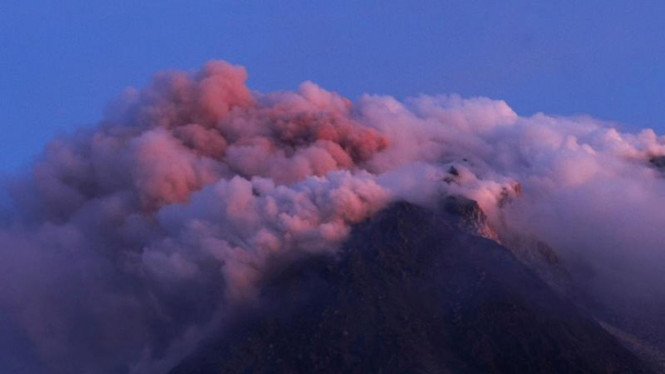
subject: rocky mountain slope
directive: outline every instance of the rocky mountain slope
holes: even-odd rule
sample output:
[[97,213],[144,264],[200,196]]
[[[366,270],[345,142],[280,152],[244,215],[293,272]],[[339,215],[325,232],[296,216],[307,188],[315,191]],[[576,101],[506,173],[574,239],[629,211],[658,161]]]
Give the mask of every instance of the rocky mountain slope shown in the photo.
[[430,210],[406,203],[397,203],[356,228],[338,255],[308,257],[274,268],[263,284],[259,303],[238,312],[231,323],[173,369],[170,374],[255,373],[650,373],[650,369],[596,322],[540,279],[509,250],[493,241],[468,232],[479,220],[468,220],[468,210],[474,211],[472,203],[447,200],[438,209]]

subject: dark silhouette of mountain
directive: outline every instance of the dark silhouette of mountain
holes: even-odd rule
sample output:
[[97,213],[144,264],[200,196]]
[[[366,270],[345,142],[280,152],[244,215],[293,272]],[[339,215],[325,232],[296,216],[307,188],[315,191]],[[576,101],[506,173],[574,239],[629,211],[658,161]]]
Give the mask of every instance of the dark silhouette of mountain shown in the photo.
[[261,305],[240,311],[231,324],[173,369],[171,374],[258,373],[650,373],[649,369],[602,327],[542,281],[506,248],[491,240],[468,233],[479,221],[469,222],[467,211],[476,212],[472,205],[455,206],[447,199],[436,211],[401,202],[397,203],[354,229],[351,236],[337,255],[308,257],[274,268],[261,287]]

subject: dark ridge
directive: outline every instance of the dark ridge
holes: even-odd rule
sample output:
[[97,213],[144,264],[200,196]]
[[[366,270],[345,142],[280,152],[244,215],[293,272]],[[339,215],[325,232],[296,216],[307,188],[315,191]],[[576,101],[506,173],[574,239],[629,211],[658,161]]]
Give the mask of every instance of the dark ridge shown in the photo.
[[438,207],[439,214],[446,215],[447,221],[463,231],[471,234],[493,239],[497,239],[497,234],[491,226],[486,215],[475,200],[470,199],[460,195],[450,195],[440,200]]
[[573,373],[650,373],[648,368],[599,325],[553,291],[503,247],[490,240],[467,234],[452,221],[449,212],[435,212],[406,203],[397,203],[356,228],[338,256],[318,256],[302,259],[275,272],[262,288],[261,306],[244,312],[237,322],[206,343],[172,370],[170,374],[259,373]]

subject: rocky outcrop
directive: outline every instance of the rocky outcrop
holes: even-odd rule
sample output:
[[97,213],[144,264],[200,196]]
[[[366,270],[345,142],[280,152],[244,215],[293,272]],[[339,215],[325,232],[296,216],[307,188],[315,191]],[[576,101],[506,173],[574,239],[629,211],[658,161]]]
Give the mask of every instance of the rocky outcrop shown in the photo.
[[500,236],[490,224],[486,215],[479,206],[476,201],[472,200],[460,195],[450,195],[441,200],[438,207],[439,212],[447,216],[449,223],[468,233],[486,238],[491,240],[498,241]]
[[494,241],[509,249],[520,261],[536,272],[539,277],[556,290],[563,295],[569,293],[571,288],[570,279],[556,252],[544,242],[515,232],[505,227],[497,229],[490,223],[486,215],[475,201],[460,195],[451,195],[442,199],[439,204],[439,212],[447,216],[450,223],[468,234],[480,236]]

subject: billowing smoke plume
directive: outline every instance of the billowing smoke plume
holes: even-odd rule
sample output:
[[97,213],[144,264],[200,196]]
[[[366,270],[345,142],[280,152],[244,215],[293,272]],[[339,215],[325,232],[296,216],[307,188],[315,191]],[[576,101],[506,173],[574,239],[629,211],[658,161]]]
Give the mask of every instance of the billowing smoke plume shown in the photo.
[[540,114],[527,118],[519,117],[505,102],[481,98],[463,99],[456,96],[422,96],[401,102],[386,96],[364,96],[355,103],[306,81],[296,92],[258,93],[245,87],[246,70],[223,62],[210,62],[198,73],[167,72],[157,75],[150,87],[128,92],[110,107],[101,124],[52,141],[29,173],[9,183],[13,204],[0,231],[0,317],[6,321],[0,329],[9,333],[0,343],[21,342],[8,349],[8,356],[37,360],[40,371],[51,373],[162,373],[224,320],[227,310],[257,300],[256,286],[270,264],[310,253],[334,251],[353,226],[399,198],[424,205],[445,194],[461,194],[477,201],[493,224],[537,238],[549,244],[568,261],[585,270],[601,293],[630,294],[643,301],[665,296],[661,269],[665,255],[665,174],[658,168],[665,152],[665,139],[646,129],[636,134],[621,133],[607,124],[588,118],[559,118]]

